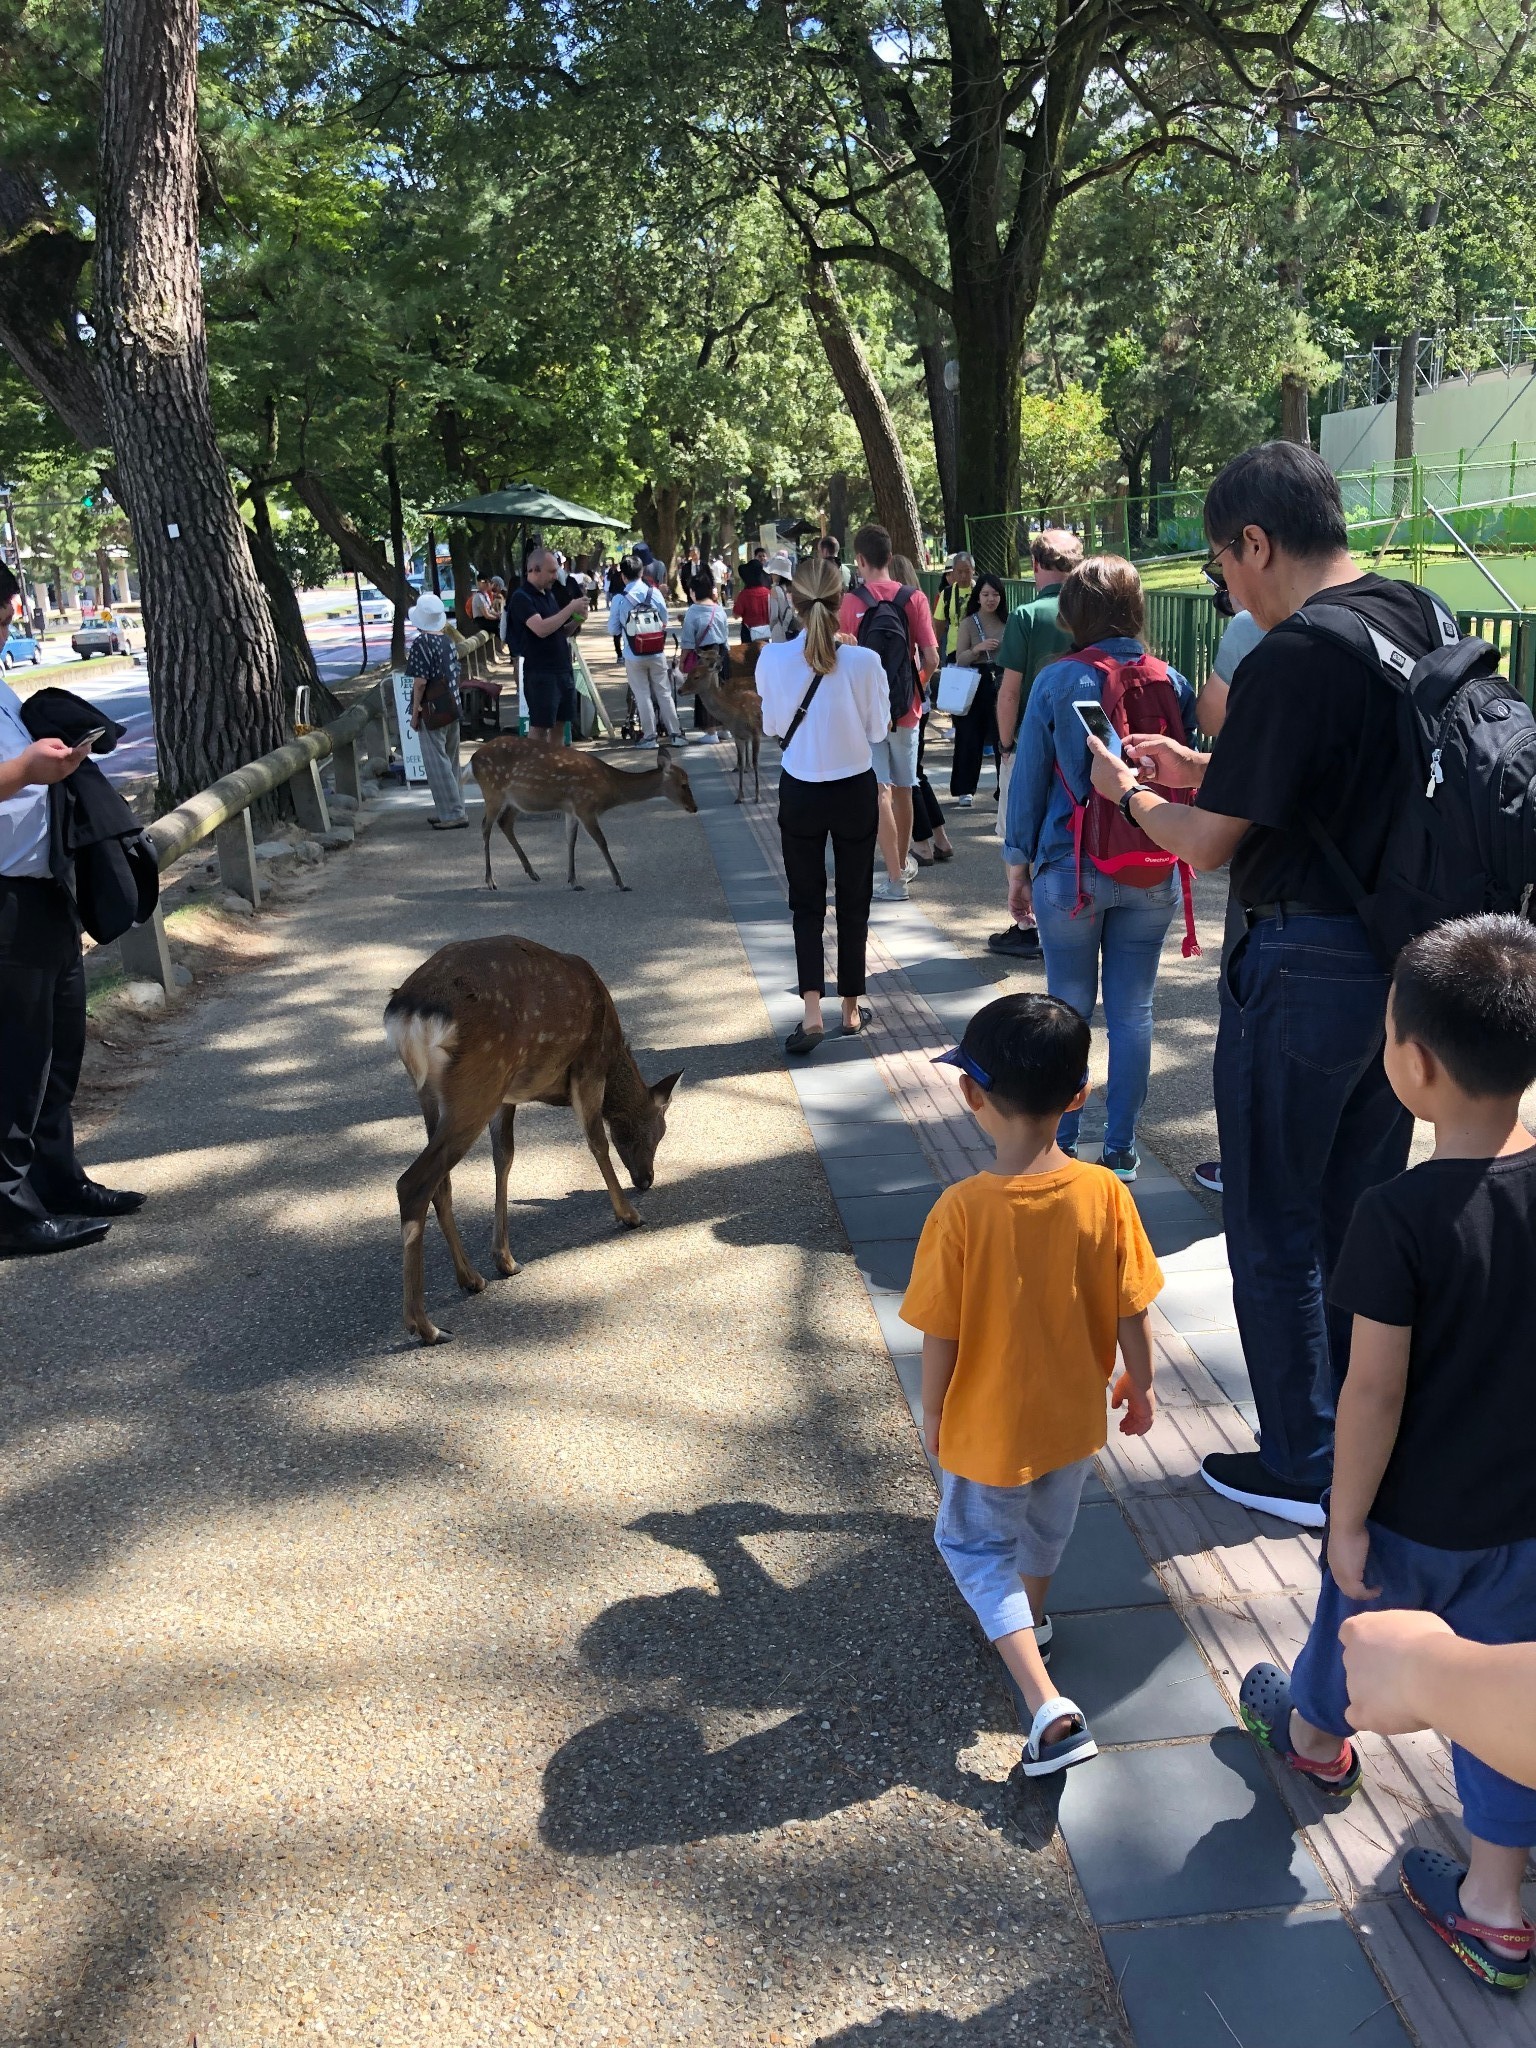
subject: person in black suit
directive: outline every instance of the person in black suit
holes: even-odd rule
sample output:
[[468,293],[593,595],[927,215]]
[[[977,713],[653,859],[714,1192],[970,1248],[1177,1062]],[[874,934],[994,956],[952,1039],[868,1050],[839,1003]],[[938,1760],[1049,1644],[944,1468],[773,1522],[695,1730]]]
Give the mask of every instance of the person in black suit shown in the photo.
[[[71,1108],[84,1053],[86,1006],[80,925],[70,893],[52,874],[48,787],[71,776],[89,753],[89,741],[72,749],[61,738],[33,738],[22,720],[20,699],[0,681],[0,1256],[28,1256],[71,1249],[104,1238],[112,1218],[140,1208],[143,1195],[103,1187],[88,1178],[75,1153]],[[18,592],[16,580],[0,562],[0,647],[8,634]]]

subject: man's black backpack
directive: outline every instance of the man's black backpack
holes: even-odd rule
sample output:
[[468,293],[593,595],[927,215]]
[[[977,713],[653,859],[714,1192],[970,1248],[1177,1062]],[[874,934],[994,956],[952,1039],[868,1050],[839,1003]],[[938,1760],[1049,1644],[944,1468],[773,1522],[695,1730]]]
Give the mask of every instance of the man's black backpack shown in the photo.
[[856,635],[858,644],[876,651],[888,680],[892,726],[911,714],[915,703],[917,683],[906,610],[915,590],[903,584],[892,598],[877,598],[862,583],[854,583],[852,593],[864,601]]
[[1498,652],[1480,639],[1461,637],[1453,616],[1425,590],[1415,590],[1435,644],[1415,660],[1341,602],[1313,605],[1286,622],[1348,649],[1388,679],[1396,694],[1399,748],[1405,779],[1372,890],[1349,868],[1335,842],[1315,817],[1307,821],[1313,837],[1355,905],[1378,959],[1388,970],[1406,941],[1448,918],[1495,911],[1528,915],[1536,879],[1536,718],[1515,689],[1497,673]]

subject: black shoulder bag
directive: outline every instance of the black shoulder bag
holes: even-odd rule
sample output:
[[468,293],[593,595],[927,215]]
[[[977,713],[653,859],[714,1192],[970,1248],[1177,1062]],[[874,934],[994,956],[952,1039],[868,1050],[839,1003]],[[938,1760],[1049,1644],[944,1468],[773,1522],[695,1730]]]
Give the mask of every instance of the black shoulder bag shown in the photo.
[[781,743],[781,762],[787,754],[789,747],[805,718],[823,679],[821,672],[816,672],[790,723],[788,730]]

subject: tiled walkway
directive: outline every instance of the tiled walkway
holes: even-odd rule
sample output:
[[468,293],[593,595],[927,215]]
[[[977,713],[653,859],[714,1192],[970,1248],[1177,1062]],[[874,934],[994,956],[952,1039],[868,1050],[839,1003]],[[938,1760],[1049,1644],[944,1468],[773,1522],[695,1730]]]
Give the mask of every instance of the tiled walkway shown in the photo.
[[[1051,1673],[1090,1715],[1102,1756],[1060,1783],[1059,1826],[1142,2048],[1402,2048],[1534,2048],[1536,2002],[1500,2000],[1480,1989],[1425,1930],[1395,1888],[1396,1857],[1409,1841],[1457,1846],[1448,1758],[1438,1738],[1366,1739],[1367,1785],[1340,1815],[1270,1765],[1236,1723],[1235,1702],[1243,1671],[1265,1656],[1287,1666],[1304,1638],[1317,1578],[1317,1538],[1215,1498],[1197,1477],[1206,1450],[1251,1448],[1253,1418],[1221,1236],[1202,1205],[1150,1158],[1134,1190],[1168,1283],[1153,1313],[1161,1413],[1148,1439],[1111,1438],[1050,1599],[1058,1625]],[[920,1339],[897,1315],[921,1224],[942,1185],[991,1157],[946,1075],[930,1063],[993,992],[913,902],[874,906],[869,993],[878,1020],[866,1039],[829,1040],[791,1074],[900,1382],[918,1416]],[[724,776],[694,775],[705,831],[775,1034],[787,1034],[800,1012],[772,802],[738,809]]]

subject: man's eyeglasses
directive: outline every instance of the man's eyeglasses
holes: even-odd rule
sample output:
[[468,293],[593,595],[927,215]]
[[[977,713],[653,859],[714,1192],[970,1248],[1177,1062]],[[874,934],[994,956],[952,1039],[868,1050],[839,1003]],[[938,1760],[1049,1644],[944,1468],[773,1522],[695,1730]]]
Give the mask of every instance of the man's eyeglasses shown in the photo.
[[1214,550],[1201,566],[1201,573],[1215,588],[1218,592],[1226,592],[1227,586],[1225,575],[1219,565],[1221,556],[1240,545],[1242,536],[1238,535]]

